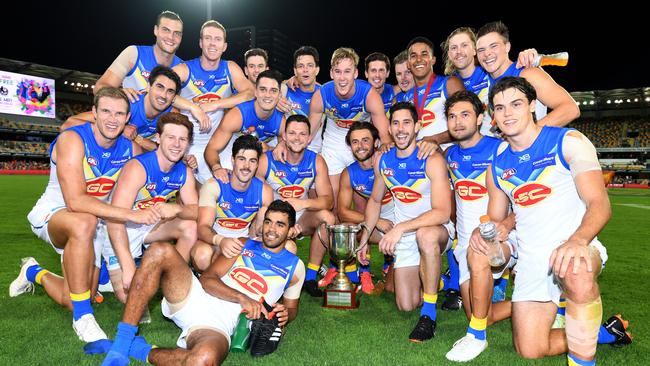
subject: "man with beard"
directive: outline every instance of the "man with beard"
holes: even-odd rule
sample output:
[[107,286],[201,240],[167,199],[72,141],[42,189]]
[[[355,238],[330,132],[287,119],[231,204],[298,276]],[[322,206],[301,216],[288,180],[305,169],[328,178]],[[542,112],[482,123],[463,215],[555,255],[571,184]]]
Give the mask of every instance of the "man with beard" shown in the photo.
[[232,170],[227,184],[211,177],[201,188],[199,200],[198,233],[199,240],[193,249],[192,258],[195,268],[200,271],[204,270],[211,264],[214,252],[230,258],[239,255],[240,247],[230,240],[227,241],[223,238],[232,238],[244,242],[250,237],[257,237],[261,235],[262,221],[265,212],[268,206],[273,199],[273,192],[271,187],[255,176],[262,153],[262,145],[256,137],[249,135],[242,135],[236,139],[233,145]]
[[[194,125],[194,131],[193,142],[188,152],[198,160],[198,170],[195,175],[198,182],[202,184],[213,175],[204,159],[204,152],[209,140],[218,127],[224,115],[225,111],[253,98],[254,87],[246,78],[241,69],[235,62],[223,60],[222,56],[227,47],[225,27],[215,20],[210,20],[201,25],[199,45],[202,52],[200,57],[191,60],[180,64],[174,67],[180,78],[183,86],[180,95],[198,105],[208,114],[211,124],[209,129],[203,130],[196,120],[186,113]],[[228,155],[223,159],[230,159]]]
[[[365,220],[370,230],[374,230],[379,218],[381,204],[388,188],[393,194],[395,206],[395,225],[379,240],[379,249],[383,254],[395,255],[394,269],[395,297],[398,309],[402,311],[413,311],[424,301],[418,323],[409,336],[411,342],[421,342],[431,338],[435,335],[437,293],[440,274],[441,254],[450,247],[453,240],[453,225],[449,220],[451,212],[451,193],[444,159],[441,154],[435,153],[422,159],[417,156],[419,148],[416,142],[416,137],[420,129],[417,112],[413,103],[401,102],[392,106],[390,112],[390,132],[396,146],[376,159],[374,170],[375,179],[373,189],[365,211]],[[359,260],[362,264],[366,264],[365,251],[360,251]],[[364,232],[361,242],[366,243],[369,239]]]
[[[284,248],[289,230],[295,223],[295,211],[288,203],[277,200],[270,204],[264,218],[262,242],[249,239],[245,244],[233,239],[228,239],[240,244],[241,254],[229,259],[222,255],[197,279],[183,259],[171,245],[164,243],[155,243],[146,252],[140,268],[134,278],[134,285],[141,290],[129,296],[122,320],[118,325],[115,339],[104,361],[104,365],[125,365],[129,363],[129,356],[144,362],[160,365],[201,364],[220,364],[227,355],[231,336],[241,313],[245,312],[247,318],[252,319],[251,352],[253,356],[262,356],[273,352],[279,343],[283,326],[297,317],[300,292],[304,277],[304,265],[295,254],[290,253]],[[137,323],[148,303],[161,288],[163,294],[162,309],[164,315],[176,323],[183,330],[174,349],[154,348],[141,337],[135,335],[138,330]],[[255,286],[249,285],[250,277],[257,281]],[[273,308],[267,311],[263,302]]]
[[[197,195],[194,181],[191,177],[191,171],[181,160],[190,144],[193,126],[186,116],[176,113],[167,113],[159,119],[157,129],[160,139],[159,149],[135,157],[125,165],[111,199],[111,205],[126,209],[141,210],[152,206],[159,212],[163,221],[155,225],[147,225],[115,222],[111,220],[107,220],[107,229],[110,241],[104,244],[102,253],[105,258],[115,293],[120,301],[125,302],[136,267],[135,260],[141,257],[144,248],[155,241],[176,241],[175,248],[187,262],[196,239]],[[170,199],[175,198],[178,192],[182,204],[168,203]]]
[[276,70],[268,70],[261,73],[257,80],[255,88],[255,99],[239,104],[228,112],[215,132],[211,137],[205,150],[204,157],[214,177],[224,182],[228,182],[228,170],[232,169],[230,158],[221,160],[220,156],[231,156],[233,142],[240,134],[251,134],[258,137],[263,144],[264,152],[276,144],[276,137],[280,135],[283,130],[285,119],[283,114],[275,109],[281,96],[280,90],[282,81],[281,75]]
[[[346,142],[350,147],[355,158],[354,162],[344,169],[341,176],[340,189],[338,197],[338,215],[341,222],[357,224],[363,222],[366,203],[370,197],[375,178],[372,163],[372,159],[379,140],[379,134],[377,130],[372,124],[365,122],[355,122],[350,128],[346,137]],[[387,192],[382,201],[380,217],[370,239],[374,243],[378,243],[382,235],[392,229],[394,218],[394,203],[390,192]],[[368,263],[360,267],[360,281],[364,292],[370,294],[374,288],[370,272],[370,261],[368,256]],[[329,271],[321,283],[325,284],[329,283],[337,273],[336,269]],[[392,257],[386,255],[384,263],[384,273],[387,273],[389,267],[392,262]],[[390,282],[388,288],[394,288]]]
[[110,87],[99,91],[95,97],[92,112],[96,121],[67,129],[60,134],[50,147],[51,166],[50,177],[46,190],[27,216],[33,232],[42,240],[52,245],[56,252],[62,256],[62,268],[65,278],[56,275],[44,269],[31,257],[24,259],[19,276],[10,284],[9,295],[14,297],[31,290],[35,284],[42,285],[47,293],[55,302],[73,311],[73,328],[81,341],[92,342],[107,337],[96,322],[91,305],[91,283],[96,283],[100,265],[99,248],[104,242],[95,236],[101,233],[99,219],[106,219],[150,225],[155,223],[162,217],[157,209],[133,211],[129,208],[121,208],[110,205],[108,200],[124,164],[140,150],[137,145],[120,135],[129,118],[129,105],[127,96],[119,89]]
[[[336,219],[331,210],[333,203],[332,189],[327,174],[327,165],[321,156],[307,149],[310,135],[310,126],[309,119],[302,115],[293,115],[288,118],[285,128],[286,154],[286,162],[276,160],[270,150],[261,157],[257,175],[260,179],[264,179],[273,189],[275,198],[285,200],[291,204],[297,213],[297,231],[305,235],[311,235],[309,261],[307,268],[305,280],[305,289],[312,297],[323,297],[323,291],[318,288],[316,277],[325,253],[325,248],[314,235],[320,223],[324,221],[329,225],[335,224]],[[310,198],[308,194],[309,189],[315,185],[316,197]],[[327,235],[324,231],[320,233],[323,237]]]

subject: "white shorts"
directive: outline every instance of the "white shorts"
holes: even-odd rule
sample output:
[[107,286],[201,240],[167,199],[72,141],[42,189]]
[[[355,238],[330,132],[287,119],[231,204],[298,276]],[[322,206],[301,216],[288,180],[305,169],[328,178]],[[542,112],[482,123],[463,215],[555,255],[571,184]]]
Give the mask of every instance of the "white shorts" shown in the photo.
[[[527,301],[547,302],[552,301],[557,305],[561,296],[562,291],[552,271],[549,267],[549,262],[551,253],[554,248],[548,248],[550,250],[540,251],[539,255],[524,257],[520,256],[517,264],[515,268],[516,273],[512,298],[512,302]],[[603,268],[608,258],[606,249],[596,237],[588,246],[591,253],[596,252],[599,254]]]
[[[395,250],[394,268],[417,266],[420,264],[420,255],[415,232],[404,234],[397,244]],[[455,229],[453,224],[451,221],[441,226],[443,226],[447,231],[449,237],[446,246],[442,252],[444,253],[452,247],[455,233]]]
[[[462,284],[470,279],[470,273],[467,260],[467,253],[469,249],[469,242],[464,240],[459,240],[459,241],[456,247],[453,251],[455,257],[459,265],[459,284]],[[497,272],[491,272],[494,279],[501,278],[506,269],[513,268],[517,262],[516,237],[515,231],[514,230],[509,233],[508,239],[505,243],[509,248],[511,254],[507,265]]]
[[[146,225],[144,224],[137,224],[129,222],[126,225],[127,236],[129,241],[129,248],[133,259],[137,258],[142,256],[144,243],[146,236],[155,228],[157,224]],[[106,240],[102,248],[102,255],[109,271],[115,270],[121,268],[120,264],[110,240]],[[104,231],[106,236],[108,239],[108,234],[105,228]]]
[[322,134],[324,123],[323,123],[316,134],[314,138],[310,143],[307,148],[308,149],[316,153],[321,153],[322,149]]
[[194,172],[194,176],[197,181],[202,184],[207,180],[212,177],[212,173],[210,168],[207,164],[204,157],[204,152],[207,145],[199,145],[193,144],[190,148],[188,154],[194,155],[197,161],[198,168]]
[[220,161],[220,165],[225,169],[232,170],[232,150],[235,139],[241,135],[238,134],[234,134],[226,146],[219,155]]
[[[56,204],[44,203],[40,203],[32,208],[27,217],[31,227],[32,231],[37,237],[51,245],[51,247],[63,258],[64,250],[54,245],[49,235],[48,228],[49,221],[54,214],[59,211],[67,207]],[[101,267],[101,248],[108,239],[102,231],[103,221],[99,220],[93,242],[95,258],[95,262],[94,263],[97,268]]]
[[230,344],[230,337],[238,323],[239,315],[242,309],[240,304],[231,302],[217,298],[206,293],[198,279],[192,274],[192,283],[190,291],[183,307],[175,312],[171,313],[173,306],[169,304],[164,297],[162,301],[161,308],[163,315],[173,321],[182,331],[177,341],[177,347],[186,348],[186,339],[192,331],[200,329],[208,329],[216,331],[224,335]]
[[327,164],[328,170],[328,175],[334,175],[341,174],[344,169],[355,161],[352,153],[350,147],[344,144],[342,145],[341,144],[329,144],[323,144],[321,154]]

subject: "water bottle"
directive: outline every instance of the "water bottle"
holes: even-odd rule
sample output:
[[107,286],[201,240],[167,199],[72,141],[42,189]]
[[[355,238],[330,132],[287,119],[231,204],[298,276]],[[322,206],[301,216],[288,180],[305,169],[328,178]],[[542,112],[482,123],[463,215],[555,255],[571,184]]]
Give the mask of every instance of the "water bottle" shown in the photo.
[[250,329],[250,319],[246,318],[246,314],[242,312],[239,316],[238,324],[234,330],[231,340],[230,352],[246,352],[249,343]]
[[479,218],[481,223],[479,226],[480,235],[489,246],[488,256],[489,264],[493,267],[498,267],[502,266],[505,262],[505,258],[499,241],[496,237],[497,237],[496,225],[490,221],[489,215],[484,215]]
[[559,53],[544,55],[546,54],[540,54],[534,59],[533,67],[554,66],[559,66],[563,67],[567,65],[569,56],[567,52],[559,52]]

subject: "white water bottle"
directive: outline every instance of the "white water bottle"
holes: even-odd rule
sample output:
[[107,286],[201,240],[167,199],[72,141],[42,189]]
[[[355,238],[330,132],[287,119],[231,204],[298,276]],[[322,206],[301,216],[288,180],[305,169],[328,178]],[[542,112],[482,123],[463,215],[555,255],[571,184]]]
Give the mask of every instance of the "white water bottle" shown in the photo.
[[497,233],[496,226],[490,219],[488,215],[482,215],[480,219],[479,231],[481,236],[488,245],[489,246],[488,257],[489,262],[492,267],[498,267],[502,266],[505,262],[505,258],[503,252],[501,248],[500,242],[497,238]]

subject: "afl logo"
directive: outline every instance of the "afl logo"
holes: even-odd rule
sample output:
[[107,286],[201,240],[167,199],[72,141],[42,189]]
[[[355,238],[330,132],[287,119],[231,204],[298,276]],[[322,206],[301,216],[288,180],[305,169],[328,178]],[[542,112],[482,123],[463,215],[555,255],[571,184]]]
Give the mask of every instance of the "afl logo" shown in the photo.
[[421,117],[420,121],[423,128],[428,126],[435,121],[436,117],[435,113],[431,111],[427,110],[424,110]]
[[514,168],[511,168],[504,170],[501,176],[501,177],[503,180],[507,180],[511,177],[515,175],[517,172],[518,171]]
[[412,203],[418,201],[423,196],[418,192],[414,191],[408,187],[402,186],[397,186],[390,189],[394,198],[404,203]]
[[281,187],[278,191],[279,195],[283,198],[298,198],[302,196],[304,194],[305,190],[303,187],[295,185],[291,185],[289,186]]
[[355,187],[356,192],[357,191],[362,192],[366,190],[366,189],[365,185],[361,184]]
[[154,182],[155,183],[150,183],[145,186],[145,189],[149,191],[152,191],[156,189],[156,183]]
[[287,175],[288,174],[284,171],[279,170],[275,172],[275,176],[279,178],[285,178]]
[[536,204],[548,197],[552,192],[551,188],[541,184],[535,183],[530,183],[521,186],[514,190],[512,194],[515,202],[517,204],[520,206],[531,206]]
[[94,167],[98,165],[98,161],[92,156],[91,156],[87,158],[87,162],[90,166]]
[[143,72],[141,73],[144,78],[148,80],[150,75],[150,71],[144,70],[145,71],[141,71]]
[[218,225],[225,229],[233,230],[237,230],[244,229],[249,226],[247,221],[236,218],[226,218],[224,219],[217,219],[217,221]]
[[459,166],[457,162],[453,161],[449,163],[449,165],[450,169],[454,170],[458,169]]
[[242,256],[245,257],[251,258],[254,257],[254,253],[250,250],[248,249],[244,249],[242,252]]
[[230,202],[224,201],[226,202],[223,202],[219,203],[219,207],[224,210],[230,210],[231,206]]
[[199,88],[204,86],[205,85],[205,81],[198,79],[196,80],[194,80],[193,83],[195,86],[199,87]]
[[236,282],[245,290],[252,294],[259,295],[265,295],[268,290],[268,286],[265,280],[261,275],[250,269],[245,267],[237,267],[231,271],[228,275],[232,279]]
[[382,170],[382,174],[387,177],[390,177],[394,175],[394,171],[390,168],[386,168]]
[[474,181],[470,180],[458,180],[455,185],[455,189],[458,196],[463,200],[467,201],[471,201],[479,199],[487,195],[487,189],[482,185]]

